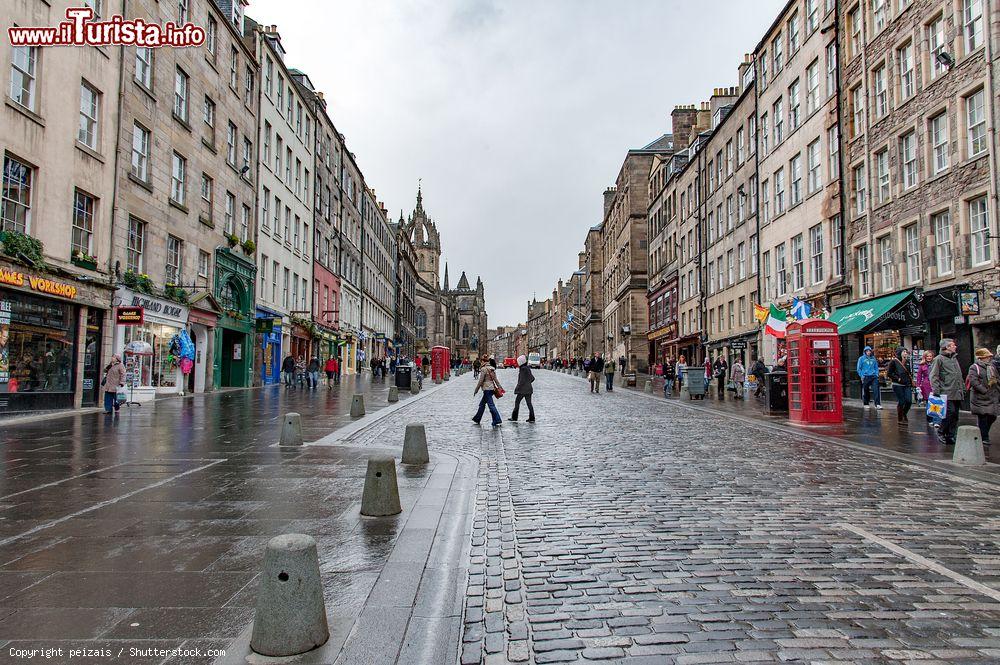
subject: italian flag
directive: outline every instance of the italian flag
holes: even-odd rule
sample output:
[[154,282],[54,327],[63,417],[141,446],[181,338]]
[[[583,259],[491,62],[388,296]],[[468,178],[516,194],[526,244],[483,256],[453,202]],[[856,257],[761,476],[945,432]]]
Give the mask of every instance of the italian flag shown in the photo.
[[786,334],[787,321],[785,312],[777,307],[772,303],[765,323],[765,333],[779,339],[785,338]]

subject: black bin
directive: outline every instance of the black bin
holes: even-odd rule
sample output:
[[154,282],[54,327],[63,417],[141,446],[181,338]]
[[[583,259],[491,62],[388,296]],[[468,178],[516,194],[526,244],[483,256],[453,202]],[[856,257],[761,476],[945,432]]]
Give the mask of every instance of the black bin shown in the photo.
[[411,385],[412,375],[412,366],[408,365],[401,365],[396,367],[395,380],[395,387],[402,389],[409,390]]
[[765,399],[764,414],[788,413],[788,376],[787,372],[776,371],[765,374]]

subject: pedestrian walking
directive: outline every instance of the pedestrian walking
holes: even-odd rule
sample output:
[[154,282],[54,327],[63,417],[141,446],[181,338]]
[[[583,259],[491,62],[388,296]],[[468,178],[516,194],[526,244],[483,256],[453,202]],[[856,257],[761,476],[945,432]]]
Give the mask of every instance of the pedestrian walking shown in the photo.
[[746,370],[739,356],[737,356],[732,365],[730,378],[735,387],[734,391],[737,398],[743,399],[744,382],[746,379]]
[[282,361],[282,372],[284,384],[286,386],[292,386],[294,382],[296,363],[294,357],[290,354]]
[[664,379],[663,387],[664,397],[667,398],[672,392],[675,379],[675,368],[674,363],[670,357],[667,357],[662,366],[663,379]]
[[912,395],[914,383],[909,366],[909,351],[902,346],[897,348],[894,356],[887,368],[887,377],[890,381],[897,403],[897,422],[906,423],[908,419],[908,413],[912,405]]
[[117,413],[120,408],[120,404],[117,399],[117,392],[119,387],[124,386],[125,372],[125,368],[119,355],[115,354],[104,368],[104,376],[102,380],[102,385],[104,389],[104,412],[107,414]]
[[[493,398],[498,394],[502,396],[503,389],[498,380],[495,367],[488,363],[483,365],[481,375],[474,390],[474,395],[482,390],[483,394],[473,421],[478,425],[483,417],[485,409],[489,408],[492,419],[492,426],[495,428],[501,426],[502,420]],[[484,355],[483,360],[487,360]]]
[[717,382],[717,393],[719,399],[724,399],[727,378],[729,371],[729,364],[721,351],[717,353],[716,358],[712,366],[714,376]]
[[318,385],[320,367],[320,363],[317,357],[313,356],[310,360],[307,366],[307,381],[308,387],[315,389]]
[[518,421],[519,407],[522,400],[526,403],[529,411],[529,416],[526,422],[535,423],[535,415],[532,403],[533,385],[534,377],[525,356],[522,355],[517,358],[518,367],[519,371],[517,383],[515,389],[515,401],[510,421]]
[[[921,406],[925,406],[926,402],[932,391],[930,380],[930,370],[934,357],[933,351],[929,350],[924,350],[922,354],[921,360],[918,365],[915,381]],[[928,423],[931,419],[927,416]]]
[[930,379],[933,393],[947,398],[946,414],[942,420],[938,432],[941,442],[946,445],[954,445],[956,441],[957,429],[961,404],[965,394],[963,375],[957,356],[957,346],[953,339],[945,338],[940,341],[940,353],[933,362],[930,372]]
[[863,352],[857,361],[856,369],[861,381],[862,400],[865,409],[869,408],[869,403],[874,395],[874,402],[876,409],[882,409],[879,382],[879,376],[880,372],[877,358],[874,356],[874,352],[871,346],[865,346]]
[[986,347],[975,350],[975,362],[969,369],[966,381],[967,388],[970,392],[971,412],[976,415],[983,445],[989,450],[990,442],[989,433],[1000,412],[1000,376],[993,364],[994,355]]
[[626,359],[624,355],[619,357],[618,364],[620,368],[620,372],[624,374],[625,373],[626,365]]
[[682,389],[686,381],[686,374],[688,370],[686,360],[686,356],[682,354],[679,357],[675,367],[675,371],[678,383],[678,390]]
[[612,358],[604,363],[603,372],[605,381],[606,391],[611,392],[613,391],[613,387],[615,371],[615,367],[616,365]]
[[482,364],[478,357],[474,360],[473,365],[474,379],[478,379],[480,371]]
[[601,354],[597,353],[591,361],[589,377],[592,392],[599,394],[600,390],[601,379],[604,372],[605,364]]
[[335,357],[331,356],[326,361],[324,365],[324,369],[327,379],[328,389],[333,387],[337,371],[337,361]]
[[754,396],[758,398],[764,395],[766,387],[765,384],[765,376],[767,373],[767,368],[760,357],[754,356],[750,372],[754,377],[757,385]]
[[395,355],[390,358],[389,363],[389,373],[395,376],[397,364],[397,359]]
[[303,386],[306,381],[306,372],[307,364],[303,356],[300,354],[295,362],[295,368],[296,382],[299,386]]

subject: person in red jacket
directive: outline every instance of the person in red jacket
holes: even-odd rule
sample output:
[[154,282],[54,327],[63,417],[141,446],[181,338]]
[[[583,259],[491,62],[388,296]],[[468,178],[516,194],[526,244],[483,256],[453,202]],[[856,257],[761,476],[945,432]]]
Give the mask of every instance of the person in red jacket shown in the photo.
[[339,363],[336,357],[330,356],[326,362],[324,368],[327,378],[328,388],[331,387],[335,383],[339,383]]

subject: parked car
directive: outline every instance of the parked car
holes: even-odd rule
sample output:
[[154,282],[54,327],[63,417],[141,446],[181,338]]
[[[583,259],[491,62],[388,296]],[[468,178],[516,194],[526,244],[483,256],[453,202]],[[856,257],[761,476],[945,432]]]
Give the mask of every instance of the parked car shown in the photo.
[[541,361],[540,354],[536,352],[528,354],[528,364],[530,368],[534,368],[536,369],[541,367]]
[[503,362],[503,368],[517,368],[517,363],[516,358],[510,357],[506,357]]

